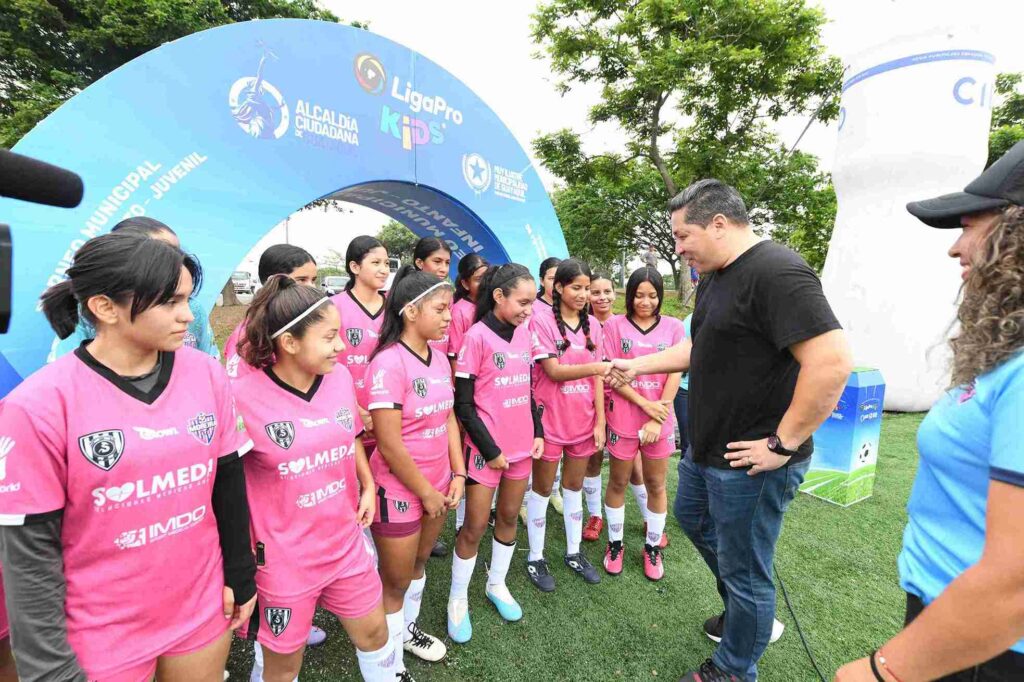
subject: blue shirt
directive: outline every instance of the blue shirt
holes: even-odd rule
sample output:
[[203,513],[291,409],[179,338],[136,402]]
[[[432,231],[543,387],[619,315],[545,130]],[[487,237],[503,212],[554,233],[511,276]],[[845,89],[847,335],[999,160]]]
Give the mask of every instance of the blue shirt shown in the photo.
[[[187,331],[184,338],[184,345],[195,348],[217,359],[221,358],[215,341],[213,330],[209,323],[207,313],[195,300],[190,300],[189,306],[194,318]],[[55,358],[59,357],[78,348],[84,340],[95,338],[95,330],[92,326],[84,317],[80,317],[79,324],[73,333],[67,338],[60,341],[55,352]]]
[[[898,562],[901,586],[927,603],[937,598],[952,581],[981,558],[985,537],[988,488],[992,479],[1024,487],[1024,353],[1020,353],[977,379],[973,387],[956,389],[946,393],[927,415],[918,432],[919,467],[908,504],[909,518]],[[1024,639],[1011,648],[1024,654]]]
[[[691,323],[692,313],[684,319],[683,323],[684,325],[686,338],[691,338]],[[688,391],[689,389],[689,383],[688,372],[686,372],[681,375],[680,389]]]

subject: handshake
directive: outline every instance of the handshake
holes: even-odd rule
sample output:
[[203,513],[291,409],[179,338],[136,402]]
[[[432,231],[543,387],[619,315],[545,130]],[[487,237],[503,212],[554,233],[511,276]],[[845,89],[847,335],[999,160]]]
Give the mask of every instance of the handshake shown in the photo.
[[604,363],[606,367],[603,377],[610,386],[615,388],[630,384],[636,377],[636,371],[633,369],[631,360],[623,359],[615,359],[608,363]]

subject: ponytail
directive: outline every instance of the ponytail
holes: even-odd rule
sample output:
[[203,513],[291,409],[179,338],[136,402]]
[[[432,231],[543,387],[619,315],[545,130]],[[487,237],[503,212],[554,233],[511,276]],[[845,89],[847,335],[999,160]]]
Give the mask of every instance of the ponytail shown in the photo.
[[392,292],[404,278],[413,273],[421,271],[414,265],[412,264],[405,264],[394,275],[391,286]]
[[78,303],[74,296],[72,281],[68,279],[48,288],[41,297],[42,310],[50,325],[60,339],[65,339],[73,333],[79,324],[79,314]]
[[525,266],[514,263],[508,263],[500,266],[490,266],[482,279],[478,292],[474,317],[474,323],[481,320],[489,313],[493,311],[495,304],[494,291],[501,290],[504,296],[509,296],[521,280],[533,280],[532,276]]
[[[404,309],[413,301],[417,301],[415,305],[421,307],[437,295],[451,291],[451,284],[431,274],[419,271],[408,274],[392,288],[385,302],[385,313],[378,339],[378,344],[370,356],[370,361],[383,351],[399,342],[405,327]],[[424,298],[418,298],[433,287],[437,288]]]
[[470,298],[470,294],[468,288],[463,281],[469,281],[477,270],[481,268],[485,268],[489,266],[489,262],[477,253],[473,253],[464,257],[459,261],[456,278],[454,299],[456,302],[461,300]]
[[[566,286],[579,276],[584,276],[591,279],[591,272],[589,267],[586,263],[579,260],[570,258],[560,262],[557,268],[552,293],[552,307],[555,319],[564,344],[568,344],[564,323],[561,312],[561,303],[562,297],[556,285]],[[590,336],[590,327],[589,318],[590,306],[589,299],[580,312],[581,324],[586,340],[587,351],[594,352],[597,348]]]
[[95,296],[105,296],[119,305],[129,307],[131,322],[144,311],[169,301],[176,295],[183,266],[193,279],[193,295],[201,288],[202,270],[198,260],[165,241],[144,236],[131,228],[89,239],[75,254],[72,265],[66,270],[67,279],[47,289],[40,298],[44,314],[56,334],[63,339],[72,334],[82,318],[94,326],[97,322],[88,307],[88,301]]
[[[272,275],[256,295],[246,314],[245,321],[245,333],[238,345],[238,353],[246,363],[255,368],[263,368],[273,364],[276,351],[276,341],[274,335],[326,296],[321,290],[297,283],[286,275]],[[322,303],[311,312],[288,328],[287,333],[300,340],[310,326],[323,319],[328,303]]]

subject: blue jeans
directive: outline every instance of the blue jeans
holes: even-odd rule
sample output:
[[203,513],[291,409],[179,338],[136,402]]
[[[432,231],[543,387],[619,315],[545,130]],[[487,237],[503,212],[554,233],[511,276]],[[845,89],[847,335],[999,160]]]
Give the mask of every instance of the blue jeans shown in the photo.
[[686,453],[689,447],[688,428],[688,393],[687,389],[679,388],[673,402],[673,407],[680,434],[680,453]]
[[776,596],[772,569],[775,547],[781,531],[783,514],[793,499],[811,462],[807,460],[754,476],[748,476],[746,471],[720,469],[694,463],[691,449],[679,460],[679,482],[673,511],[681,527],[701,554],[714,575],[725,606],[724,635],[713,656],[714,663],[721,669],[749,682],[757,681],[757,663],[769,643],[776,611]]

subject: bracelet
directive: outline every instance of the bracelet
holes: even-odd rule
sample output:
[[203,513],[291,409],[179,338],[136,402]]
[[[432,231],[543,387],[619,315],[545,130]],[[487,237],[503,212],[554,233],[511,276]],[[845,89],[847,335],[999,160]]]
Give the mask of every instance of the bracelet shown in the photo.
[[881,649],[877,649],[870,657],[872,671],[878,680],[882,682],[889,682],[881,673],[882,669],[888,674],[890,678],[896,682],[901,682],[900,678],[888,667],[888,663],[884,655],[881,654]]

